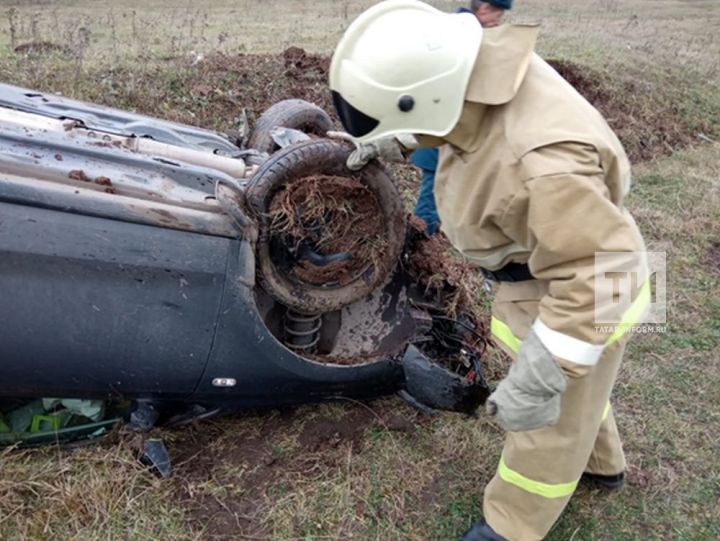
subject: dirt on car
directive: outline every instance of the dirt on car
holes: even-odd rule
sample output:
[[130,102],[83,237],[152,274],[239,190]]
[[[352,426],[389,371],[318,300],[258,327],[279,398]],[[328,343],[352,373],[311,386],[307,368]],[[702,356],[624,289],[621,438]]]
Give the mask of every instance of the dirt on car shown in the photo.
[[[104,188],[105,193],[115,194],[116,190],[113,185],[112,180],[105,176],[99,176],[94,178],[94,179],[87,175],[86,171],[80,170],[71,170],[68,174],[68,178],[83,182],[93,183]],[[60,156],[59,161],[62,161],[62,156]],[[56,155],[57,160],[59,155]]]

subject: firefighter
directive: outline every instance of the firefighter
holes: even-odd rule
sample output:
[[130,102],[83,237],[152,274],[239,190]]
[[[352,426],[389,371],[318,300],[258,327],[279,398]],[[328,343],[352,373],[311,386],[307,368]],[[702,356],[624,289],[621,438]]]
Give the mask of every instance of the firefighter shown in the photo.
[[[581,480],[589,480],[611,489],[622,486],[626,464],[609,400],[630,328],[642,315],[650,299],[643,240],[623,201],[630,188],[630,166],[623,148],[603,117],[534,51],[538,29],[534,26],[506,25],[483,30],[472,14],[445,14],[417,0],[390,0],[374,5],[350,25],[335,51],[330,68],[330,85],[338,115],[357,145],[347,165],[358,169],[372,159],[400,160],[418,145],[441,148],[435,190],[442,231],[466,258],[480,267],[494,289],[491,329],[494,341],[515,361],[486,404],[487,411],[507,433],[496,474],[484,491],[484,517],[465,534],[464,541],[496,540],[527,541],[543,539],[560,515]],[[628,273],[641,279],[623,303],[597,304],[596,295],[609,272]],[[598,326],[598,310],[616,326]]]

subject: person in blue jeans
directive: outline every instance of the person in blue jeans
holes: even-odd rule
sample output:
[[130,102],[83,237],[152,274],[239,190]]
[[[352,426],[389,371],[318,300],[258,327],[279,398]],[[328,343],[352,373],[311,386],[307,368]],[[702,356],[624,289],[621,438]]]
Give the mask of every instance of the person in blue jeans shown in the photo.
[[[433,192],[439,152],[437,148],[422,148],[415,151],[411,156],[412,163],[421,170],[422,174],[421,184],[415,208],[413,213],[424,221],[429,235],[433,235],[438,231],[440,223]],[[512,7],[512,0],[473,0],[468,8],[460,8],[457,12],[471,12],[477,17],[480,24],[484,27],[492,27],[501,24],[504,13]]]

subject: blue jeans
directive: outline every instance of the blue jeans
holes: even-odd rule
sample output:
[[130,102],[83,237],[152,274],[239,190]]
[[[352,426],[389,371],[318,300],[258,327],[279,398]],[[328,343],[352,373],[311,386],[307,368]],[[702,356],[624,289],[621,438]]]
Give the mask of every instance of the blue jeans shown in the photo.
[[427,232],[431,235],[436,233],[440,223],[433,191],[438,158],[438,150],[434,148],[422,148],[415,151],[411,156],[411,161],[422,170],[422,177],[421,184],[415,208],[413,213],[417,216],[424,220],[427,225]]

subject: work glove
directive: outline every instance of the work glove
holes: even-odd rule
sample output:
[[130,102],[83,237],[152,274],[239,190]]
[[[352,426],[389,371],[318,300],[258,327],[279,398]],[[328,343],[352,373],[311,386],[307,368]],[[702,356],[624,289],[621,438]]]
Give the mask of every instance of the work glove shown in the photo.
[[331,132],[326,133],[328,137],[349,141],[355,144],[356,148],[350,155],[346,163],[349,170],[358,171],[367,165],[371,160],[378,159],[389,162],[401,162],[405,161],[407,153],[417,148],[418,143],[414,136],[407,134],[403,134],[396,136],[383,137],[367,143],[362,143],[355,141],[353,137],[346,133],[342,132]]
[[504,430],[513,432],[532,430],[556,424],[560,415],[561,395],[566,388],[567,380],[561,367],[557,364],[552,355],[542,343],[533,330],[521,345],[516,362],[512,365],[507,376],[488,399],[486,406],[487,412],[492,415]]

